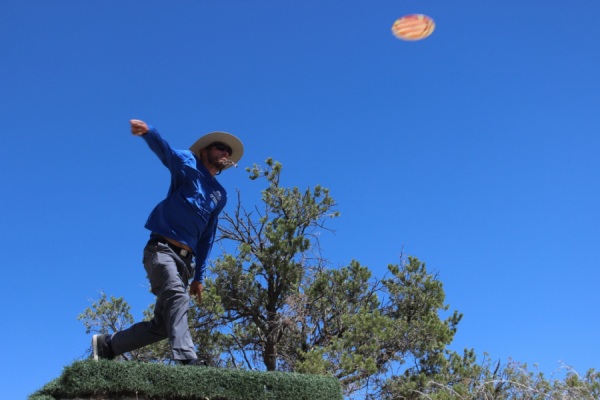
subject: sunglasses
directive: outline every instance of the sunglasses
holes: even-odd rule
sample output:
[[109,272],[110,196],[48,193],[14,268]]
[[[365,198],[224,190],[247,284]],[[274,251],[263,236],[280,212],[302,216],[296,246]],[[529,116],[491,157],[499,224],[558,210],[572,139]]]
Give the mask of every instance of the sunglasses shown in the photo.
[[231,156],[232,154],[232,148],[222,143],[215,143],[211,146],[220,151],[224,151],[228,152],[228,155]]

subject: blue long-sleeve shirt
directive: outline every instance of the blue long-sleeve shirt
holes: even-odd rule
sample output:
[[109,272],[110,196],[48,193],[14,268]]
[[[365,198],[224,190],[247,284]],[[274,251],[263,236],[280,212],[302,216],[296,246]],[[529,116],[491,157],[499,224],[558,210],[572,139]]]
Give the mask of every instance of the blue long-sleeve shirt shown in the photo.
[[226,203],[227,199],[226,191],[204,166],[200,160],[189,150],[176,150],[171,148],[154,127],[150,126],[148,132],[142,136],[151,149],[169,170],[171,174],[171,182],[167,197],[156,206],[148,217],[145,227],[152,232],[175,240],[188,246],[194,251],[196,267],[194,277],[195,281],[203,282],[207,259],[213,244],[216,233],[218,218]]

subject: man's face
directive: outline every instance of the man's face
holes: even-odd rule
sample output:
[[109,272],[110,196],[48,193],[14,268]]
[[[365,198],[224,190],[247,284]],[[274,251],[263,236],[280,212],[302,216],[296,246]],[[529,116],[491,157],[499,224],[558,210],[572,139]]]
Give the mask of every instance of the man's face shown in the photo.
[[231,148],[225,144],[216,142],[212,144],[205,149],[206,159],[205,159],[207,164],[214,167],[219,171],[223,170],[228,164],[227,161],[229,156],[231,156],[232,152]]

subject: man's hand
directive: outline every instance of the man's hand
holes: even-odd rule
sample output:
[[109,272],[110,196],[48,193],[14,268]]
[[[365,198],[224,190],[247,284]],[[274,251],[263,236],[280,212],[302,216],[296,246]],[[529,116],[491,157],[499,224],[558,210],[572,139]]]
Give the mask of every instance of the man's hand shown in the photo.
[[202,302],[202,297],[203,287],[202,283],[201,283],[197,281],[192,281],[190,287],[190,295],[196,295],[198,300],[198,303],[201,304]]
[[143,121],[139,120],[132,120],[134,119],[130,120],[131,127],[131,131],[133,135],[139,136],[143,135],[148,132],[149,129],[147,124]]

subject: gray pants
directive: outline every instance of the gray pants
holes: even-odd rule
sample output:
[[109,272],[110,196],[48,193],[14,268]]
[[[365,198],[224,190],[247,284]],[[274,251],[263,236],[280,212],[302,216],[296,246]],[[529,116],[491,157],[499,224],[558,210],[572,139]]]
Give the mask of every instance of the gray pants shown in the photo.
[[187,316],[190,298],[187,289],[188,283],[194,272],[193,258],[189,256],[184,258],[176,253],[166,244],[150,241],[144,249],[143,263],[150,281],[152,293],[157,296],[153,320],[136,323],[127,329],[115,333],[110,340],[110,344],[116,356],[168,338],[171,347],[174,360],[189,360],[197,358],[189,327]]

